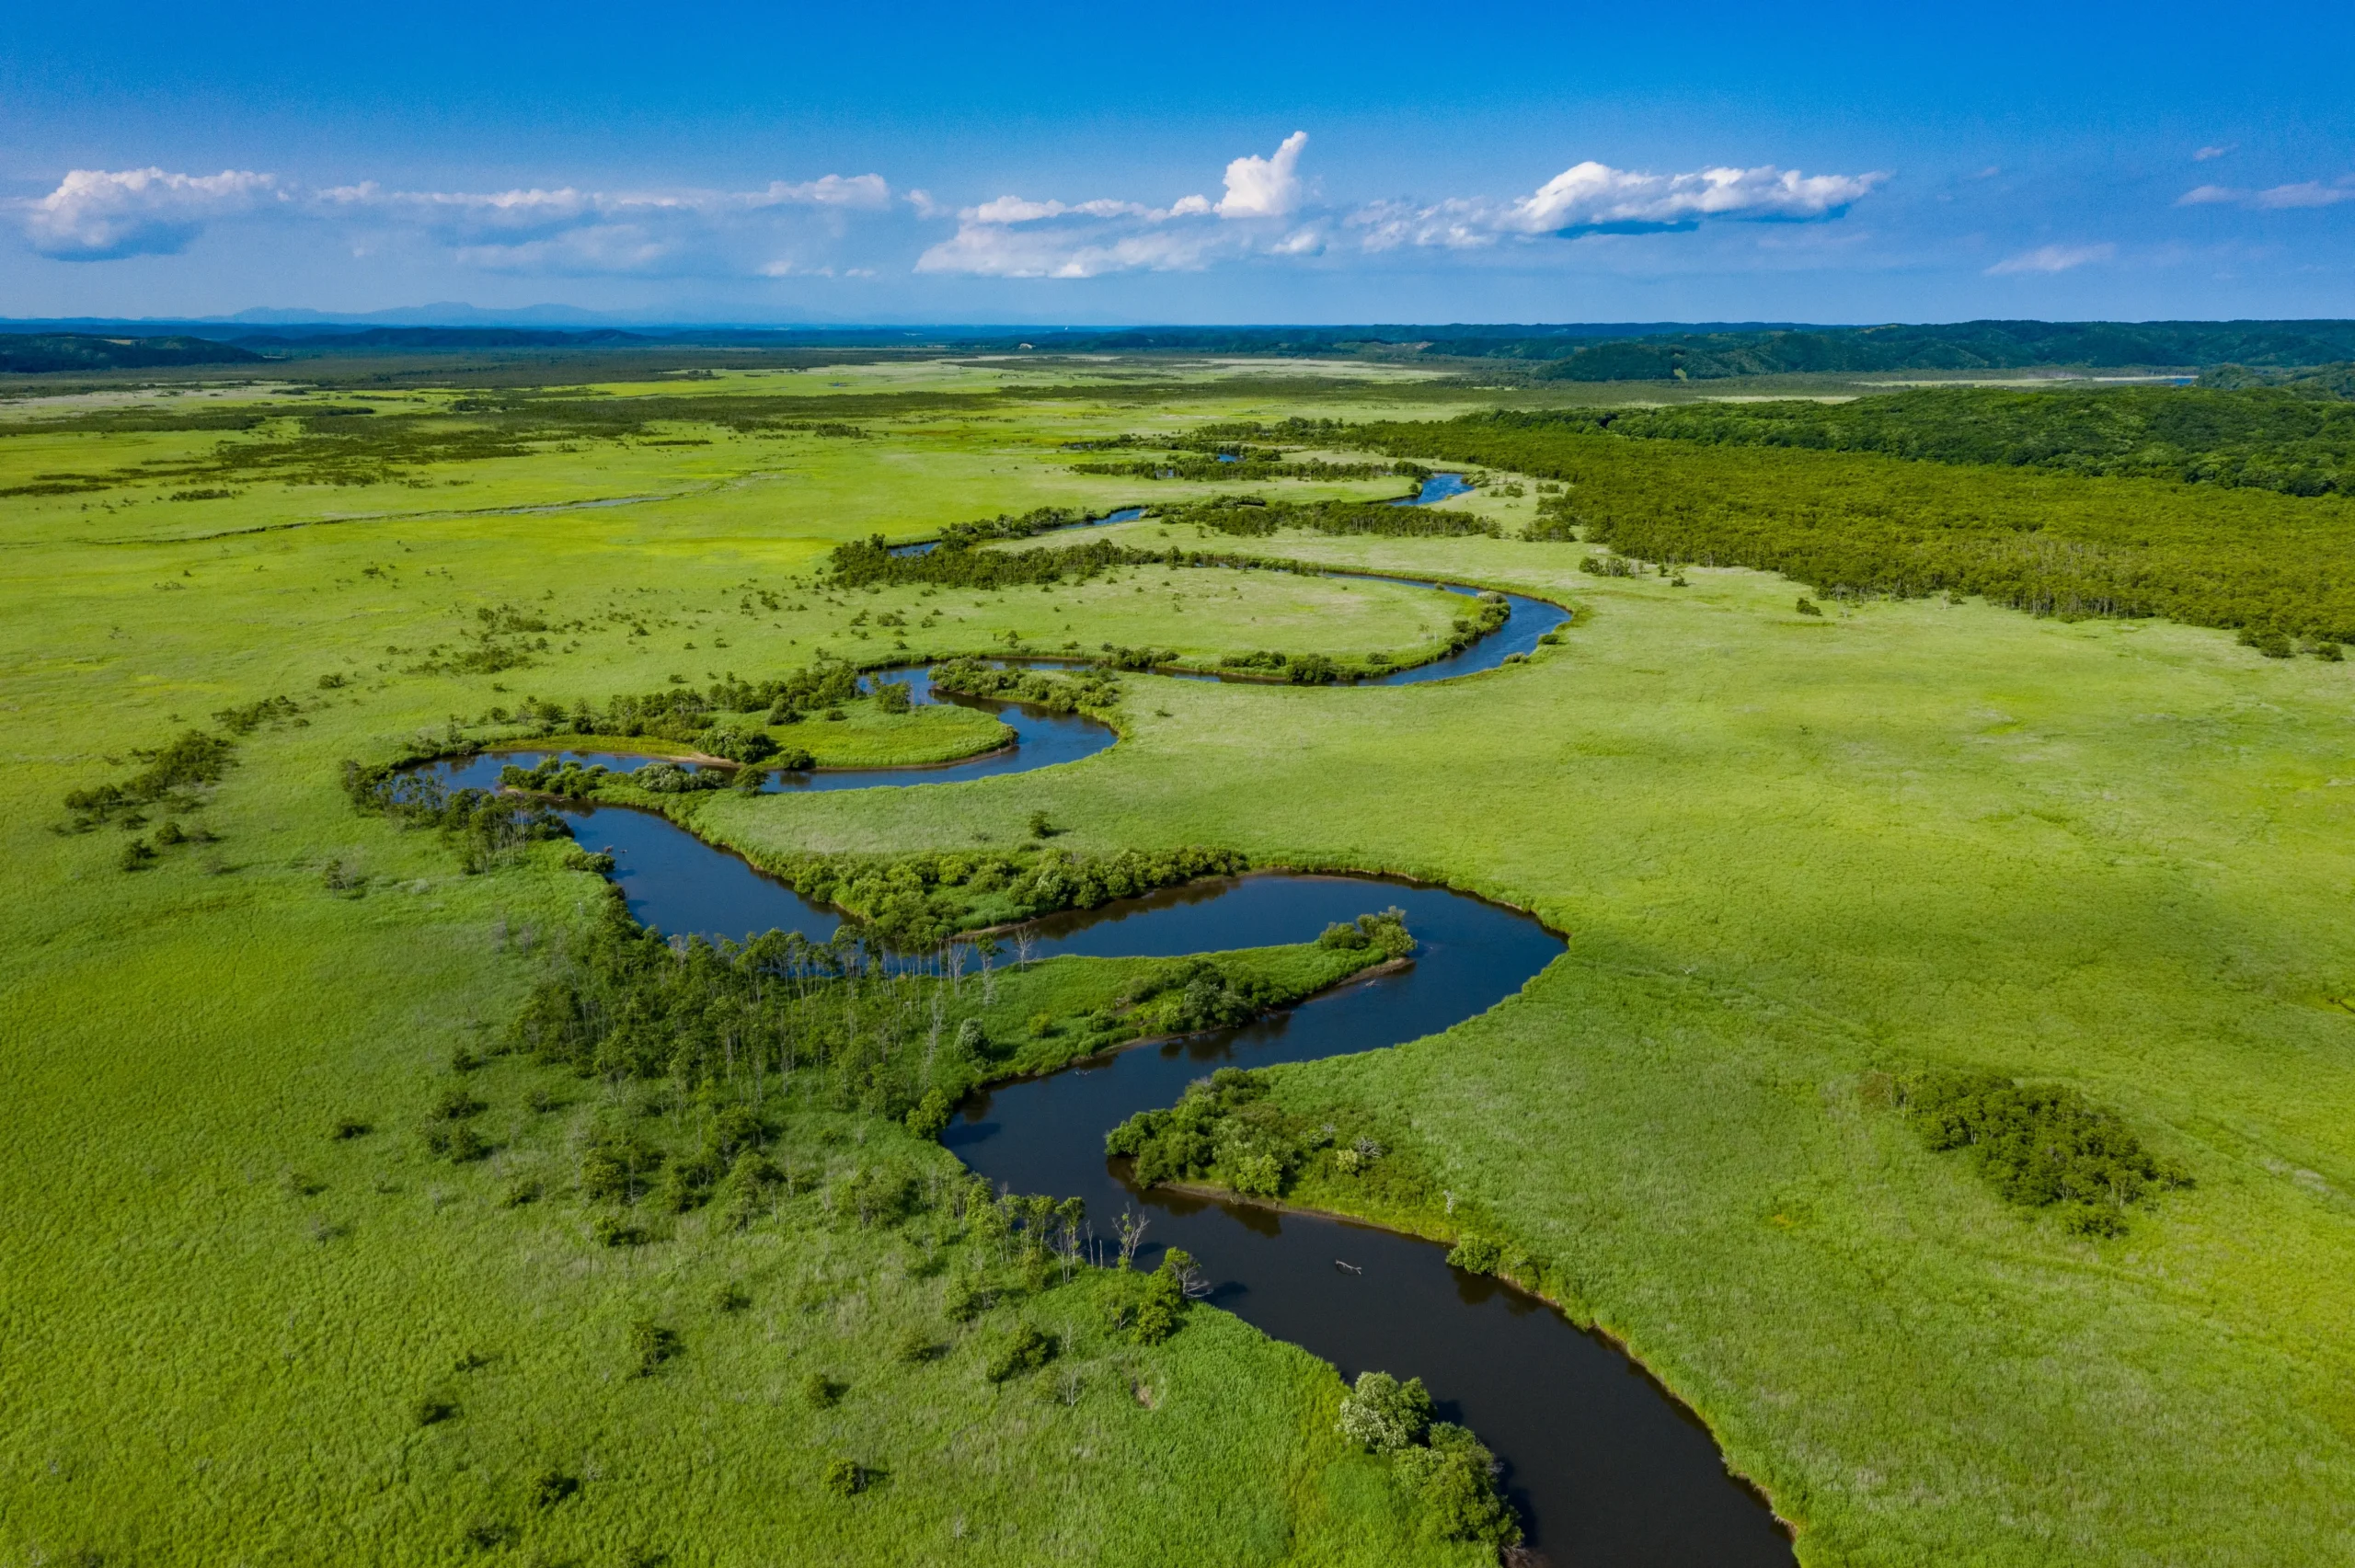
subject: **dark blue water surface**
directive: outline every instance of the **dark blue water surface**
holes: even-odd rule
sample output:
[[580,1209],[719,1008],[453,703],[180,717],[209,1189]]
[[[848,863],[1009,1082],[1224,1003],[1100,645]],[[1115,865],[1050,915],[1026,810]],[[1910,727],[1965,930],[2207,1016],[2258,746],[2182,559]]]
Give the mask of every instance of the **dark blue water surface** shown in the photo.
[[1416,496],[1396,500],[1389,504],[1400,506],[1420,506],[1433,504],[1457,495],[1469,493],[1473,487],[1457,473],[1441,473],[1433,475],[1424,481]]
[[[1682,1568],[1789,1568],[1790,1544],[1758,1497],[1727,1473],[1706,1429],[1617,1349],[1515,1288],[1449,1267],[1442,1247],[1356,1223],[1134,1189],[1103,1152],[1104,1133],[1136,1111],[1174,1103],[1190,1082],[1221,1065],[1262,1066],[1387,1047],[1439,1032],[1510,997],[1563,951],[1563,943],[1528,916],[1454,892],[1365,876],[1263,875],[1204,883],[1031,924],[1031,957],[1178,956],[1311,940],[1328,923],[1396,905],[1419,944],[1405,970],[1352,984],[1241,1028],[1129,1050],[1043,1078],[1014,1082],[975,1095],[942,1139],[973,1170],[1018,1190],[1082,1196],[1099,1235],[1127,1208],[1147,1218],[1145,1266],[1166,1246],[1185,1246],[1217,1284],[1212,1299],[1270,1333],[1331,1360],[1347,1378],[1372,1368],[1425,1379],[1446,1418],[1468,1424],[1499,1453],[1533,1546],[1553,1563]],[[662,932],[738,939],[774,928],[829,939],[841,917],[652,814],[612,807],[581,810],[578,841],[613,853],[632,915]]]

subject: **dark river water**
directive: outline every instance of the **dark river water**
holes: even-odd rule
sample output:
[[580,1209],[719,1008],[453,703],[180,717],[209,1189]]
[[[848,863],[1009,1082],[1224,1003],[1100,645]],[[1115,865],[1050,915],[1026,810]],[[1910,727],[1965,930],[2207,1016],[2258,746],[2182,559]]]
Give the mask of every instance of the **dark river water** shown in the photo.
[[[1532,1546],[1550,1563],[1649,1568],[1789,1568],[1791,1545],[1759,1498],[1728,1474],[1706,1430],[1619,1350],[1517,1288],[1449,1266],[1442,1247],[1353,1222],[1134,1189],[1102,1151],[1105,1133],[1133,1112],[1175,1103],[1191,1082],[1222,1065],[1263,1066],[1388,1047],[1439,1032],[1510,997],[1563,951],[1563,943],[1529,917],[1463,894],[1364,876],[1260,875],[1200,884],[1034,923],[1034,957],[1177,956],[1311,940],[1327,924],[1395,905],[1403,909],[1419,949],[1406,970],[1346,986],[1242,1028],[1131,1050],[1041,1078],[1012,1082],[973,1096],[942,1139],[970,1168],[1017,1190],[1083,1197],[1097,1234],[1109,1234],[1124,1207],[1148,1219],[1143,1266],[1171,1244],[1186,1247],[1215,1283],[1212,1302],[1334,1363],[1347,1379],[1372,1368],[1424,1379],[1445,1418],[1469,1425],[1499,1456]],[[826,940],[841,918],[658,816],[609,807],[579,811],[578,841],[616,856],[616,879],[636,919],[664,932],[740,939],[773,927]]]

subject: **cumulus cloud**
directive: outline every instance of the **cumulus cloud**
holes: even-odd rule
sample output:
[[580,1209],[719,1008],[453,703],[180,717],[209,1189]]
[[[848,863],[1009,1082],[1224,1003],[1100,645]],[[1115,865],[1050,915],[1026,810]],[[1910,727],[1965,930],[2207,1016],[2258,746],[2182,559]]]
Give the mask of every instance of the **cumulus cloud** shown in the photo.
[[1215,209],[1220,217],[1228,219],[1285,217],[1299,209],[1303,185],[1297,172],[1299,159],[1309,140],[1306,132],[1296,131],[1287,137],[1270,157],[1243,156],[1229,162],[1224,177],[1225,194]]
[[2032,273],[2055,274],[2085,265],[2112,259],[2116,253],[2116,246],[2108,242],[2076,246],[2049,245],[2005,258],[1985,269],[1986,275],[1998,276]]
[[73,169],[50,194],[25,204],[27,235],[37,251],[58,259],[90,261],[179,252],[210,221],[250,212],[262,204],[288,196],[272,176],[236,169],[207,177],[149,168],[118,171]]
[[2332,206],[2355,200],[2355,175],[2349,175],[2328,184],[2315,179],[2252,190],[2212,185],[2199,186],[2177,199],[2177,206],[2231,204],[2256,210],[2290,210]]
[[740,191],[696,189],[611,192],[564,187],[484,191],[396,189],[370,181],[320,188],[299,187],[268,175],[236,171],[198,177],[152,168],[124,171],[75,170],[50,195],[19,204],[29,242],[42,254],[64,259],[98,260],[178,251],[213,223],[270,215],[382,231],[409,231],[447,247],[461,263],[508,271],[647,272],[675,266],[696,269],[801,213],[801,222],[839,225],[854,215],[887,212],[894,204],[890,186],[878,174],[824,177]]
[[1288,223],[1303,203],[1304,184],[1297,168],[1308,134],[1295,131],[1269,156],[1246,155],[1228,163],[1223,198],[1214,203],[1204,194],[1189,195],[1162,207],[1107,197],[1074,203],[1007,194],[959,212],[957,234],[925,250],[915,264],[919,272],[1026,278],[1081,279],[1126,270],[1191,270],[1250,254],[1308,255],[1321,245],[1321,228]]
[[1503,224],[1517,232],[1570,236],[1591,233],[1654,231],[1694,227],[1704,220],[1809,221],[1837,216],[1888,177],[1882,174],[1809,176],[1766,165],[1752,168],[1714,167],[1688,173],[1660,175],[1622,170],[1591,160],[1573,166],[1511,206]]
[[1508,241],[1690,229],[1708,221],[1805,222],[1836,218],[1888,177],[1882,174],[1809,175],[1771,166],[1714,168],[1666,175],[1622,170],[1592,160],[1577,164],[1527,196],[1508,200],[1460,196],[1426,203],[1393,199],[1338,212],[1313,205],[1299,166],[1309,137],[1295,131],[1269,156],[1247,155],[1228,163],[1222,200],[1194,194],[1160,208],[1101,200],[1072,205],[1010,195],[960,212],[959,232],[924,253],[917,270],[1003,276],[1084,278],[1126,269],[1189,269],[1243,257],[1304,257],[1327,253],[1336,246],[1377,253],[1406,246],[1469,251]]

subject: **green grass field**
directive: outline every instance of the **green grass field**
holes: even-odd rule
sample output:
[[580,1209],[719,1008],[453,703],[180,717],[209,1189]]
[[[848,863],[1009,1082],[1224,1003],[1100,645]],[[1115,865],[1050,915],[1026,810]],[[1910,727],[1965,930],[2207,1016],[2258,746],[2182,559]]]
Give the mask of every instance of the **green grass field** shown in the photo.
[[[824,648],[866,661],[1029,644],[1345,652],[1428,647],[1448,613],[1421,589],[1157,567],[1051,592],[826,594],[811,577],[832,543],[1055,504],[1103,509],[1213,488],[1074,475],[1062,442],[1212,418],[1415,415],[1425,404],[1194,381],[1124,404],[1120,386],[1021,400],[982,370],[892,367],[775,379],[987,396],[986,406],[859,417],[867,440],[695,434],[707,447],[595,442],[343,488],[256,483],[235,498],[171,502],[163,485],[0,499],[5,834],[21,885],[5,915],[0,1028],[16,1082],[0,1381],[0,1546],[26,1560],[458,1562],[476,1527],[552,1562],[1399,1562],[1477,1555],[1424,1542],[1378,1463],[1340,1450],[1332,1370],[1211,1310],[1150,1350],[1095,1335],[1082,1279],[951,1332],[923,1227],[847,1230],[792,1207],[742,1236],[686,1218],[648,1247],[599,1248],[569,1197],[503,1209],[503,1185],[536,1160],[554,1181],[603,1089],[582,1082],[533,1113],[534,1069],[502,1059],[477,1073],[502,1152],[464,1169],[429,1160],[414,1131],[459,1052],[495,1036],[601,890],[550,850],[475,877],[433,839],[350,810],[336,769],[502,732],[490,709],[788,670]],[[1576,605],[1568,635],[1525,664],[1454,683],[1377,689],[1247,688],[1125,675],[1120,746],[1071,767],[943,788],[693,800],[695,830],[754,853],[887,852],[1017,842],[1043,810],[1081,853],[1211,843],[1269,864],[1402,872],[1520,903],[1570,934],[1569,956],[1496,1012],[1422,1043],[1281,1072],[1285,1102],[1367,1106],[1541,1262],[1547,1291],[1629,1343],[1793,1521],[1808,1564],[2326,1562],[2355,1555],[2355,696],[2346,665],[2265,659],[2220,633],[2148,622],[2046,622],[1975,603],[1867,602],[1803,617],[1786,580],[1693,567],[1688,585],[1581,574],[1580,544],[1280,534],[1256,552],[1517,589]],[[2075,1084],[2196,1178],[2101,1242],[1998,1202],[1956,1156],[1931,1154],[1870,1084],[1936,1062]],[[193,841],[126,874],[121,829],[61,835],[62,801],[223,708],[285,693],[302,713],[247,736]],[[140,433],[0,436],[0,488],[122,468],[231,437]],[[785,1139],[813,1168],[947,1159],[888,1123],[810,1114]],[[1023,1311],[1070,1338],[1068,1356],[1020,1384],[981,1379],[989,1335]],[[502,604],[557,627],[523,667],[452,673]],[[631,1377],[630,1323],[672,1326],[685,1348],[655,1377]],[[872,1489],[838,1499],[818,1479],[837,1456],[876,1468]],[[582,1480],[579,1497],[537,1509],[524,1494],[546,1469]],[[947,1355],[901,1365],[893,1336],[937,1326]],[[1519,526],[1533,503],[1485,491],[1457,503]],[[813,1370],[850,1385],[825,1411],[797,1393]],[[1396,479],[1268,490],[1390,496]],[[832,729],[911,742],[865,715]],[[1105,532],[1164,546],[1153,519]]]

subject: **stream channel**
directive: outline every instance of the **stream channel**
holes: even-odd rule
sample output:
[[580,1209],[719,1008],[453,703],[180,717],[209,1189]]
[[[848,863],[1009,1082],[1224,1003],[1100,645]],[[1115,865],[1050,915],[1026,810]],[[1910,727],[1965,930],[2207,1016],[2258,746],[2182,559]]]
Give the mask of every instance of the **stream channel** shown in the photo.
[[[1040,1078],[1012,1081],[973,1095],[941,1140],[972,1170],[1019,1191],[1081,1196],[1099,1236],[1128,1208],[1149,1220],[1138,1264],[1150,1268],[1167,1246],[1183,1245],[1215,1284],[1210,1301],[1333,1363],[1349,1379],[1366,1368],[1423,1378],[1443,1417],[1470,1426],[1505,1462],[1504,1483],[1540,1560],[1567,1568],[1786,1568],[1795,1561],[1788,1537],[1755,1493],[1731,1476],[1702,1423],[1614,1345],[1515,1287],[1449,1266],[1442,1246],[1353,1221],[1132,1187],[1103,1151],[1104,1134],[1134,1112],[1175,1104],[1190,1082],[1223,1065],[1258,1067],[1389,1047],[1440,1032],[1511,997],[1565,949],[1534,918],[1458,892],[1368,876],[1259,874],[1193,885],[1033,922],[1034,956],[1175,956],[1313,940],[1327,924],[1398,905],[1419,946],[1404,970],[1346,985],[1238,1028],[1129,1049]],[[615,854],[615,879],[635,919],[663,933],[737,939],[773,928],[828,940],[842,918],[662,818],[638,810],[564,803],[582,846]],[[1017,745],[983,757],[935,767],[821,771],[771,777],[769,790],[853,788],[954,782],[1072,761],[1111,745],[1117,735],[1095,719],[933,692],[923,670],[902,673],[917,703],[947,699],[994,712],[1017,730]],[[1430,681],[1496,667],[1568,616],[1559,607],[1513,595],[1507,626],[1456,655],[1368,684]],[[486,753],[430,765],[446,786],[495,787],[501,766],[550,755],[551,749]],[[627,772],[653,760],[638,754],[558,752]]]

